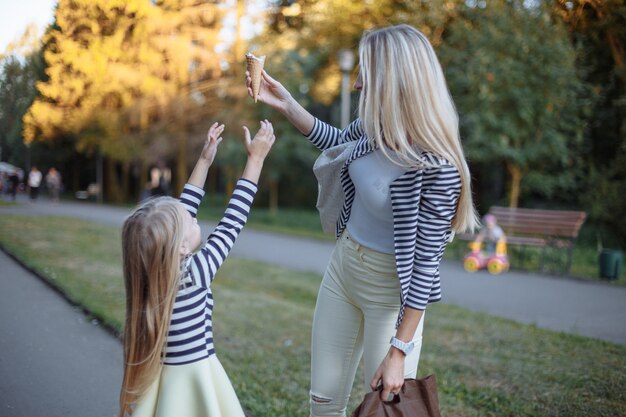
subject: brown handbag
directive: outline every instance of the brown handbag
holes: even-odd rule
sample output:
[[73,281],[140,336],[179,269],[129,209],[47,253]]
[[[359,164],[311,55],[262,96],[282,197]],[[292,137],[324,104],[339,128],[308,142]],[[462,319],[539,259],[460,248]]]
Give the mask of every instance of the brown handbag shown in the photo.
[[439,407],[436,378],[434,374],[420,379],[406,379],[402,388],[399,394],[394,396],[393,400],[388,402],[380,400],[380,390],[368,393],[364,397],[363,401],[353,412],[351,417],[441,417]]

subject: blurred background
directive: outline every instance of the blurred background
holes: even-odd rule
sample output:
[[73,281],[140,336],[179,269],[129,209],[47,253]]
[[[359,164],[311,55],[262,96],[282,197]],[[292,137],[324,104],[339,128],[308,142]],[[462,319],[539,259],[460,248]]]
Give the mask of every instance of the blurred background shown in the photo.
[[358,70],[357,43],[365,30],[405,22],[421,30],[435,46],[460,115],[462,138],[473,175],[476,204],[483,214],[493,205],[582,210],[589,214],[580,239],[584,244],[626,247],[626,55],[626,4],[621,0],[389,0],[209,1],[187,0],[24,0],[20,2],[2,2],[0,12],[0,159],[4,186],[12,169],[22,177],[36,165],[44,174],[54,166],[62,175],[62,198],[79,198],[114,203],[135,203],[154,188],[165,194],[177,194],[186,179],[210,124],[216,120],[226,124],[225,138],[206,186],[213,195],[228,195],[246,160],[241,125],[257,128],[258,120],[268,118],[275,124],[278,140],[263,173],[259,204],[275,214],[279,208],[314,208],[318,188],[310,167],[319,153],[280,115],[248,98],[244,83],[245,52],[266,55],[265,70],[284,84],[297,99],[316,116],[339,127],[355,117],[359,94],[350,88]]

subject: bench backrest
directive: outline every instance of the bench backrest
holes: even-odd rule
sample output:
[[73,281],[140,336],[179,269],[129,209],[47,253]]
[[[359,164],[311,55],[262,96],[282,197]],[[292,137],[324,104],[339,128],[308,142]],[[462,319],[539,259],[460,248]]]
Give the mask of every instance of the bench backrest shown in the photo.
[[585,220],[586,216],[586,212],[531,209],[500,207],[494,206],[490,208],[489,213],[494,215],[497,219],[497,222],[504,232],[512,236],[519,235],[560,237],[573,239],[577,237],[580,229]]

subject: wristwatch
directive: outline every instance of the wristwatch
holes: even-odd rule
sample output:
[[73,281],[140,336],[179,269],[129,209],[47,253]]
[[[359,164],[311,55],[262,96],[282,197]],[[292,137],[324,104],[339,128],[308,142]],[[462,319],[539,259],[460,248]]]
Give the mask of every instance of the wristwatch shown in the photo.
[[405,356],[411,353],[414,347],[414,342],[412,341],[407,343],[400,340],[393,336],[390,341],[391,346],[392,346],[403,352]]

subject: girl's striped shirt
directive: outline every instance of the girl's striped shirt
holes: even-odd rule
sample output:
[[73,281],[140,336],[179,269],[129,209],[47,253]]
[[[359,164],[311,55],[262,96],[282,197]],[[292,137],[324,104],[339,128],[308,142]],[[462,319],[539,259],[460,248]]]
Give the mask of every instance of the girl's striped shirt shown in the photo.
[[[223,217],[215,229],[208,237],[201,249],[186,259],[183,264],[183,272],[179,289],[174,303],[163,363],[170,365],[180,365],[195,362],[215,354],[212,327],[213,296],[210,285],[217,271],[225,260],[246,222],[258,185],[244,179],[239,179]],[[203,190],[190,184],[186,184],[180,198],[181,202],[194,218],[204,194]]]

